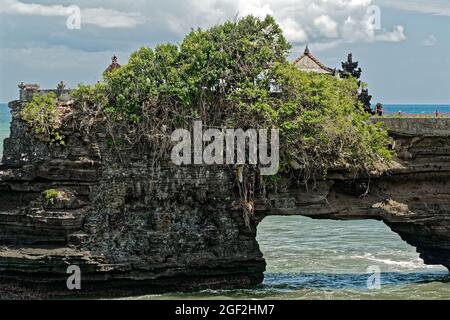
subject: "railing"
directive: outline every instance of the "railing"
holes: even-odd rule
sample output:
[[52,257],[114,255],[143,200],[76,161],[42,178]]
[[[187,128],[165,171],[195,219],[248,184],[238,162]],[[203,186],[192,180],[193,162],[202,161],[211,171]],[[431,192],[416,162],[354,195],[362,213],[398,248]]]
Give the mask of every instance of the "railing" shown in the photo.
[[389,132],[402,134],[424,136],[450,136],[450,115],[447,117],[441,116],[437,117],[431,114],[427,117],[424,115],[400,116],[391,116],[373,117],[371,121],[375,123],[381,122],[383,125]]
[[[450,112],[438,112],[438,111],[430,113],[409,113],[398,111],[400,112],[389,112],[383,113],[382,118],[384,117],[389,118],[450,118]],[[380,116],[375,116],[378,117]]]

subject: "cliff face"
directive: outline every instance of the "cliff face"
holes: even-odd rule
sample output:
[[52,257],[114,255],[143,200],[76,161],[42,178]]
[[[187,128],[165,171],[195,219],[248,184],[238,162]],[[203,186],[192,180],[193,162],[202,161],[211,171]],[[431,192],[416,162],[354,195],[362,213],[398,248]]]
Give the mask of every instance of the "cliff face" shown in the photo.
[[[276,195],[272,195],[273,207],[259,207],[260,215],[302,215],[317,219],[334,219],[339,220],[362,219],[376,219],[384,222],[405,241],[415,247],[426,264],[444,265],[450,270],[450,136],[446,133],[450,119],[419,119],[418,123],[411,119],[388,119],[383,120],[395,139],[398,157],[390,170],[381,176],[376,177],[351,179],[339,172],[332,173],[328,179],[307,190],[303,187],[287,186]],[[440,131],[434,126],[434,122],[448,124]],[[404,122],[410,122],[410,126]]]
[[[33,139],[19,116],[20,102],[11,102],[12,116],[11,136],[5,140],[3,162],[0,168],[0,278],[13,282],[40,283],[43,287],[66,292],[67,266],[78,265],[82,272],[82,293],[110,288],[131,291],[159,291],[175,289],[243,287],[261,283],[266,265],[255,239],[257,224],[267,215],[303,215],[315,218],[346,219],[381,219],[418,250],[426,263],[450,266],[450,189],[448,185],[450,170],[450,139],[445,129],[438,130],[430,123],[407,125],[392,132],[399,155],[394,167],[385,175],[368,179],[353,179],[338,171],[332,173],[327,181],[321,181],[306,188],[286,181],[284,187],[269,196],[269,201],[256,201],[256,213],[250,230],[245,225],[241,210],[234,205],[238,201],[233,174],[226,166],[176,166],[167,161],[157,166],[131,153],[121,162],[113,161],[106,136],[100,129],[89,137],[67,130],[66,148],[52,147]],[[58,193],[52,204],[45,200],[41,192],[54,188]],[[414,133],[411,126],[420,126]]]
[[[256,232],[245,227],[241,212],[229,210],[235,196],[233,175],[225,167],[203,166],[178,167],[166,161],[157,166],[132,154],[121,162],[113,160],[105,134],[98,129],[88,140],[80,134],[66,131],[66,148],[49,146],[32,138],[20,118],[21,102],[11,102],[10,106],[12,111],[11,136],[5,140],[3,163],[0,170],[0,278],[43,283],[58,290],[66,290],[67,268],[70,264],[80,266],[82,273],[83,291],[102,291],[105,287],[124,288],[131,290],[166,290],[175,289],[244,287],[262,282],[265,263],[255,238]],[[53,188],[60,193],[53,204],[45,202],[42,192]]]

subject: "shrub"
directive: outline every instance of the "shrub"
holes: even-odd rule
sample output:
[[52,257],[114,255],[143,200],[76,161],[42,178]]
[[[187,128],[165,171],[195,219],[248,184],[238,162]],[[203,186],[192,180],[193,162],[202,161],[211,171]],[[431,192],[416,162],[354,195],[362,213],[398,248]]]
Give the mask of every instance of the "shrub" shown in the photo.
[[[330,168],[341,166],[354,173],[367,173],[378,170],[392,158],[393,153],[388,147],[390,140],[386,132],[380,126],[371,124],[358,99],[358,81],[352,77],[339,79],[326,75],[302,72],[287,61],[286,57],[290,48],[275,20],[269,16],[262,20],[249,16],[234,22],[228,22],[205,30],[199,29],[191,31],[178,46],[170,44],[158,45],[155,49],[141,48],[132,54],[127,64],[104,75],[104,83],[90,89],[80,86],[75,96],[83,96],[82,101],[100,101],[101,119],[106,121],[110,144],[117,152],[118,157],[132,148],[143,152],[154,151],[160,156],[171,147],[170,134],[174,128],[189,127],[195,118],[201,120],[208,126],[249,129],[270,128],[275,127],[280,129],[280,174],[292,173],[292,166],[301,169],[288,176],[303,182],[325,176]],[[238,168],[237,180],[246,224],[254,208],[253,200],[259,179],[257,167]],[[90,113],[85,113],[86,107],[75,120],[83,124],[83,117],[92,118]],[[278,183],[279,179],[268,178],[268,184]],[[281,89],[274,92],[273,87]]]
[[31,101],[24,106],[20,113],[22,120],[24,120],[31,129],[37,139],[53,144],[64,145],[64,137],[60,131],[60,113],[58,109],[58,105],[56,95],[51,92],[43,95],[38,94],[33,97]]
[[[210,127],[265,128],[275,127],[280,129],[281,172],[291,172],[291,163],[295,162],[303,181],[319,176],[324,176],[331,167],[342,166],[355,173],[366,173],[378,169],[392,158],[393,153],[388,147],[390,140],[386,132],[380,126],[371,124],[358,99],[358,81],[352,77],[340,79],[327,75],[302,72],[286,60],[290,47],[275,20],[269,16],[262,20],[249,16],[235,22],[228,22],[205,30],[199,29],[191,31],[178,46],[170,44],[158,45],[155,49],[141,48],[132,54],[127,64],[106,74],[104,80],[102,109],[110,121],[111,144],[120,150],[119,139],[127,149],[134,145],[142,149],[146,144],[164,148],[163,140],[168,141],[171,129],[190,126],[193,119],[200,119]],[[272,90],[274,83],[281,91],[275,94]]]
[[55,201],[58,196],[58,191],[54,189],[48,189],[44,191],[43,194],[46,205],[54,205]]

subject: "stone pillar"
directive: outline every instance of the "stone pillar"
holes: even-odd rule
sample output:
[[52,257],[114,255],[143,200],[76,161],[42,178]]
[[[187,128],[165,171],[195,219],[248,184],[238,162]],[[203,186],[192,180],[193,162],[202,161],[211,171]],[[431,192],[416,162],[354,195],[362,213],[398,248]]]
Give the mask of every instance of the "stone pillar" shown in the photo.
[[19,93],[19,100],[21,101],[25,101],[26,99],[25,94],[25,90],[26,86],[25,86],[24,82],[21,82],[18,86],[20,90]]
[[64,82],[63,81],[59,81],[61,82],[57,85],[57,91],[56,89],[57,96],[58,98],[62,96],[64,92],[65,86]]

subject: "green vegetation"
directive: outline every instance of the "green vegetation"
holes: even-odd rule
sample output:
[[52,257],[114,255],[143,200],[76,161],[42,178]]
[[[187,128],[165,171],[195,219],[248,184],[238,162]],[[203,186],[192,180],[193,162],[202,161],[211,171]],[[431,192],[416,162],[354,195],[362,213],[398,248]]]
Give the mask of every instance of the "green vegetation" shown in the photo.
[[272,123],[281,130],[282,157],[285,165],[294,161],[304,174],[303,179],[307,180],[316,176],[325,175],[330,167],[342,166],[355,173],[368,172],[375,170],[392,158],[393,153],[387,146],[390,140],[387,133],[378,125],[370,124],[369,119],[370,115],[364,112],[362,105],[358,101],[358,83],[356,79],[351,77],[343,80],[323,75],[300,72],[292,64],[285,64],[275,68],[274,77],[283,90],[271,107],[275,112],[272,117]]
[[[158,45],[155,49],[141,48],[130,56],[129,63],[104,75],[104,83],[91,86],[81,86],[74,94],[79,105],[95,105],[102,110],[110,122],[111,145],[120,138],[124,146],[142,145],[166,141],[174,128],[190,126],[193,119],[199,119],[210,126],[242,128],[279,128],[281,132],[282,171],[289,171],[293,160],[302,170],[304,180],[325,174],[330,167],[343,166],[354,172],[369,172],[392,158],[392,151],[387,148],[390,142],[387,133],[377,125],[370,124],[359,98],[359,81],[350,73],[342,79],[324,75],[301,72],[285,59],[290,48],[280,29],[272,17],[261,20],[250,16],[235,22],[227,22],[207,30],[192,30],[179,46],[168,44]],[[275,85],[278,93],[272,91]]]
[[53,92],[41,95],[35,95],[31,101],[27,103],[21,111],[21,117],[28,125],[32,130],[35,136],[40,140],[54,144],[63,145],[65,144],[64,137],[60,132],[60,113],[58,109],[58,105],[56,96]]
[[[204,30],[192,30],[179,45],[162,44],[153,49],[143,47],[132,54],[127,64],[104,75],[104,82],[90,87],[82,86],[73,94],[81,114],[75,118],[81,122],[87,110],[102,110],[96,115],[105,122],[110,135],[109,144],[117,150],[119,154],[133,148],[146,152],[153,146],[162,150],[171,146],[170,135],[173,129],[190,126],[193,119],[199,119],[209,126],[235,128],[268,128],[275,127],[280,129],[281,174],[293,171],[292,166],[300,168],[293,176],[304,182],[324,176],[331,167],[341,166],[354,173],[366,173],[379,169],[392,158],[393,152],[387,147],[391,142],[386,132],[378,125],[372,125],[359,99],[359,84],[357,79],[350,74],[342,79],[326,75],[303,73],[286,60],[290,46],[272,16],[262,20],[249,16],[235,22],[229,22]],[[246,205],[252,203],[252,197],[257,179],[242,179],[253,185],[243,187]],[[248,167],[244,170],[240,169],[239,174],[254,175],[259,171]]]
[[[355,79],[360,79],[362,73],[362,69],[358,66],[359,62],[354,61],[351,53],[347,56],[347,61],[342,62],[342,70],[339,70],[339,73],[342,78],[347,78],[351,77]],[[371,107],[371,101],[372,97],[369,93],[369,91],[367,88],[367,84],[360,81],[358,81],[358,86],[361,87],[361,92],[359,93],[358,100],[362,103],[364,111],[373,115],[375,114]]]
[[[350,71],[342,80],[331,76],[301,72],[286,60],[290,46],[284,37],[280,28],[271,16],[262,20],[249,16],[235,22],[229,22],[204,30],[200,29],[191,31],[179,45],[162,44],[153,49],[144,47],[131,54],[128,64],[104,74],[104,82],[91,86],[80,86],[73,95],[77,114],[73,117],[87,133],[98,119],[108,133],[108,145],[115,150],[119,158],[133,148],[142,152],[156,151],[161,155],[172,147],[170,135],[174,129],[191,127],[193,120],[201,120],[206,126],[224,128],[280,128],[281,167],[278,175],[287,175],[305,183],[312,179],[324,178],[330,168],[343,167],[355,174],[382,170],[394,153],[388,148],[391,140],[381,126],[369,123],[369,114],[364,111],[359,92],[358,69],[354,76]],[[237,168],[236,176],[246,223],[253,212],[256,189],[264,190],[266,186],[276,186],[280,179],[273,177],[266,179],[265,184],[259,185],[259,169],[249,165]],[[353,64],[346,68],[351,71],[358,66]]]
[[46,205],[54,205],[55,201],[58,196],[58,191],[54,189],[48,189],[43,192],[43,195]]

